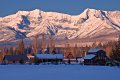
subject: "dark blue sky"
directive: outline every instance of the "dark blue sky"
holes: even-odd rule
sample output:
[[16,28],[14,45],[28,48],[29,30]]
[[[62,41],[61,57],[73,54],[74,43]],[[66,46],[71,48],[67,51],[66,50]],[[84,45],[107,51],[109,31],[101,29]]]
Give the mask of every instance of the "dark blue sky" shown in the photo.
[[91,8],[103,10],[120,10],[120,0],[1,0],[0,3],[0,17],[1,17],[11,14],[15,13],[19,10],[27,10],[40,9],[44,11],[51,11],[65,13],[74,15],[79,14],[85,9],[87,8]]

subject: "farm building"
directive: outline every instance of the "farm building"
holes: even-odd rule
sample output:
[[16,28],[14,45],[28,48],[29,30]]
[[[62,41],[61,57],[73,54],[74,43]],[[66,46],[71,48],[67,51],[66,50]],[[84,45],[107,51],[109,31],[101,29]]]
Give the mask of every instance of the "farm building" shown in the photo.
[[1,53],[0,54],[0,64],[2,62],[3,58],[4,55]]
[[35,54],[35,58],[37,59],[39,63],[44,62],[62,62],[64,58],[64,55],[62,54]]
[[110,60],[109,59],[106,55],[106,52],[104,50],[100,49],[92,49],[88,50],[87,54],[84,58],[84,64],[87,65],[106,65],[106,61]]
[[28,61],[29,60],[27,56],[25,55],[5,55],[3,61],[3,62],[7,64],[10,63],[24,63]]

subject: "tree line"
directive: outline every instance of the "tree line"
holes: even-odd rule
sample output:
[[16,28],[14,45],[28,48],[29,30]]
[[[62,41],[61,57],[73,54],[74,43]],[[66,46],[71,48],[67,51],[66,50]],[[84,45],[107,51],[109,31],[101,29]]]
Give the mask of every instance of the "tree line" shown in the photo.
[[87,51],[92,48],[100,48],[106,51],[107,55],[113,60],[115,60],[120,61],[120,37],[119,35],[118,41],[111,41],[103,44],[102,42],[97,43],[95,42],[91,45],[82,46],[78,46],[78,44],[76,43],[72,46],[71,47],[69,43],[65,43],[64,45],[66,46],[62,47],[56,47],[55,44],[56,44],[54,36],[49,36],[49,40],[50,41],[46,42],[46,38],[45,35],[42,35],[41,42],[38,35],[34,37],[34,42],[30,45],[26,45],[23,39],[22,39],[19,41],[17,46],[13,46],[8,48],[6,47],[1,46],[0,49],[1,50],[0,53],[1,53],[0,56],[1,54],[3,58],[4,55],[19,55],[34,54],[41,53],[45,54],[52,53],[50,54],[63,53],[65,56],[65,58],[70,58],[68,57],[72,58],[83,57],[85,56]]

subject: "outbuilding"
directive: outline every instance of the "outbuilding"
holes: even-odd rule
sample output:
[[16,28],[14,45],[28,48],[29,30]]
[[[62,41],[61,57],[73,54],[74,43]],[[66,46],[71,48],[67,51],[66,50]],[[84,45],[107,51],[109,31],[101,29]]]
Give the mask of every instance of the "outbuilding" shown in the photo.
[[7,64],[12,63],[21,63],[22,64],[28,61],[29,60],[27,56],[25,55],[5,55],[3,61],[3,62]]
[[84,58],[84,64],[87,65],[106,65],[106,61],[110,60],[109,59],[106,55],[106,52],[104,50],[95,48],[96,49],[92,49],[88,50],[88,51],[85,57]]
[[53,62],[51,63],[58,62],[62,62],[64,58],[64,55],[62,54],[35,54],[35,58],[37,59],[39,63],[46,62]]

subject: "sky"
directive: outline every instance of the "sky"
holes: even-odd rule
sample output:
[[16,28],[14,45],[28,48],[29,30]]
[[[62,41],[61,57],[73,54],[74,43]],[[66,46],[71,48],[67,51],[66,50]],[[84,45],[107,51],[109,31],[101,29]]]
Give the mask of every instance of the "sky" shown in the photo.
[[72,15],[77,15],[84,11],[84,9],[88,8],[97,9],[110,11],[113,10],[120,10],[120,0],[1,0],[0,3],[0,17],[3,17],[8,15],[13,14],[20,10],[31,11],[29,10],[39,9],[45,11],[51,11],[55,12],[66,13]]

